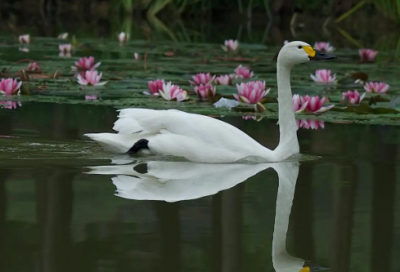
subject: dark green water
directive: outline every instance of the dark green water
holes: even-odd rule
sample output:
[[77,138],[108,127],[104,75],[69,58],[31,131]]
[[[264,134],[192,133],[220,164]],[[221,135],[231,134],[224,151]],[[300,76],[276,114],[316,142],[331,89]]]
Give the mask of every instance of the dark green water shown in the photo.
[[[400,271],[400,147],[399,115],[332,111],[320,116],[298,116],[302,119],[314,118],[325,122],[325,129],[298,131],[301,152],[307,156],[299,162],[258,165],[221,165],[217,167],[166,161],[150,157],[143,160],[142,165],[164,167],[163,179],[151,179],[131,172],[140,162],[126,156],[115,156],[102,151],[97,145],[82,137],[84,133],[110,131],[117,115],[116,109],[127,107],[173,108],[215,116],[224,115],[223,120],[238,127],[272,150],[278,144],[277,103],[270,101],[261,121],[245,120],[240,117],[249,113],[215,109],[207,103],[185,103],[165,102],[142,95],[148,80],[163,78],[174,81],[189,90],[188,78],[197,72],[230,73],[240,64],[250,65],[258,78],[266,81],[272,89],[270,97],[276,97],[275,63],[271,60],[278,49],[275,42],[263,44],[242,44],[243,61],[219,59],[223,56],[219,44],[134,41],[123,47],[108,39],[88,39],[77,37],[82,44],[71,58],[59,58],[56,38],[34,38],[29,53],[21,52],[15,38],[8,35],[0,37],[0,69],[16,65],[8,72],[15,73],[27,65],[16,61],[27,58],[38,60],[47,75],[59,70],[63,76],[57,79],[36,79],[26,83],[32,94],[10,99],[23,105],[12,110],[0,108],[0,270],[10,272],[35,271],[43,272],[86,271],[213,271],[217,272],[254,271],[298,272],[307,260],[336,272]],[[384,39],[367,45],[381,46],[377,64],[359,64],[356,46],[335,32],[336,45],[343,45],[336,52],[339,58],[336,62],[308,64],[294,69],[292,81],[294,93],[324,95],[338,105],[341,92],[355,88],[348,80],[349,74],[360,71],[368,73],[370,80],[384,80],[392,86],[386,100],[372,106],[399,108],[396,97],[400,94],[395,46]],[[84,89],[76,84],[70,67],[77,58],[93,54],[102,64],[99,69],[110,82],[104,89]],[[338,74],[339,84],[329,89],[312,83],[308,75],[320,68],[328,68]],[[133,52],[148,53],[147,64],[133,61]],[[234,86],[219,89],[225,96],[235,92]],[[322,36],[303,34],[301,38],[313,37],[310,44]],[[99,100],[85,100],[85,95],[97,95]],[[174,57],[166,57],[164,52],[173,50]]]
[[[135,163],[128,157],[112,157],[81,137],[84,132],[108,130],[116,116],[112,108],[103,106],[59,105],[30,103],[14,114],[10,112],[2,119],[0,157],[2,163],[0,179],[0,245],[1,271],[270,271],[274,271],[272,255],[274,248],[286,247],[287,253],[275,271],[299,271],[287,270],[294,257],[315,262],[334,271],[398,271],[400,267],[398,260],[400,241],[400,222],[398,141],[400,134],[400,128],[391,126],[343,125],[327,123],[325,129],[298,131],[302,153],[323,156],[319,159],[298,163],[275,164],[292,178],[279,180],[275,170],[249,165],[237,171],[249,177],[245,182],[222,171],[216,179],[210,177],[202,179],[202,175],[212,174],[206,169],[196,172],[200,179],[180,177],[179,173],[162,183],[155,181],[146,181],[140,186],[125,189],[133,198],[172,197],[178,199],[195,198],[202,192],[223,190],[217,194],[173,203],[126,199],[116,196],[116,188],[111,179],[124,172],[124,166],[113,170],[115,175],[88,175],[88,166],[112,165],[110,158],[125,163]],[[278,128],[274,121],[245,121],[236,116],[224,120],[244,130],[257,140],[272,148],[278,142]],[[27,114],[34,114],[42,110],[52,113],[41,117],[41,122],[27,122]],[[279,227],[275,231],[288,230],[285,243],[274,233],[275,216]],[[81,118],[72,122],[67,121],[73,112],[81,113]],[[92,114],[103,121],[94,123]],[[283,204],[277,209],[279,199]],[[156,187],[145,187],[149,183]]]

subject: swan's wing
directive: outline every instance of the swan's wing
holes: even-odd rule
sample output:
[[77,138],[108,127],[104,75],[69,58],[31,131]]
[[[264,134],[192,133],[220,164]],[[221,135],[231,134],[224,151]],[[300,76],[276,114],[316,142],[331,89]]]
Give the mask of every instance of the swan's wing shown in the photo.
[[137,133],[144,135],[171,134],[185,136],[191,139],[201,141],[212,146],[222,146],[227,149],[230,149],[243,154],[250,154],[254,155],[261,150],[265,152],[266,148],[258,143],[241,130],[222,121],[209,117],[197,114],[186,113],[178,110],[162,110],[140,109],[125,109],[120,111],[119,118],[113,128],[121,134],[128,134]]

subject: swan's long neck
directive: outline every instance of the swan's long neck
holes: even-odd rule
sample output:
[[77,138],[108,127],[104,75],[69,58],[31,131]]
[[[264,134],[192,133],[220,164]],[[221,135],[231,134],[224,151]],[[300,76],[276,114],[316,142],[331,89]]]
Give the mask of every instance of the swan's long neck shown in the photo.
[[278,146],[275,150],[275,155],[279,161],[287,158],[292,155],[299,153],[299,146],[297,136],[297,128],[295,118],[295,114],[293,109],[292,100],[292,95],[290,81],[290,76],[291,68],[284,64],[280,63],[278,58],[277,71],[278,97],[279,109],[279,117],[280,137],[280,141]]

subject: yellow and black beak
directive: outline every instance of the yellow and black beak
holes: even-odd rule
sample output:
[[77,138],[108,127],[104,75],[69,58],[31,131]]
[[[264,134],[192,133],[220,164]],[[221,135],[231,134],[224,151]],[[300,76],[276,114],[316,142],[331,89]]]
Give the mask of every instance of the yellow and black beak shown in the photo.
[[325,54],[324,52],[314,50],[311,46],[303,46],[303,50],[309,55],[309,59],[312,60],[325,60],[336,59],[336,56],[332,55]]

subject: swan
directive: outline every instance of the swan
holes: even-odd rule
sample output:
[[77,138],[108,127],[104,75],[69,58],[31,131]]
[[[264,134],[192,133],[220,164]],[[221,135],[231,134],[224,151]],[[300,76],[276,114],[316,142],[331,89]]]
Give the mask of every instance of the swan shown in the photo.
[[231,188],[257,174],[269,168],[273,168],[278,176],[279,184],[276,201],[276,208],[274,228],[272,239],[272,263],[276,272],[312,272],[321,271],[326,269],[314,263],[290,255],[287,251],[286,246],[287,234],[299,170],[299,163],[295,161],[291,162],[266,163],[258,164],[209,164],[188,162],[149,161],[151,162],[139,162],[122,165],[94,166],[85,174],[114,175],[111,180],[116,187],[116,196],[127,199],[136,200],[151,200],[173,202],[197,199],[216,194],[221,191]]
[[260,144],[238,128],[217,119],[197,114],[188,113],[177,110],[158,110],[134,108],[120,110],[118,119],[115,123],[113,129],[119,133],[90,133],[84,135],[101,144],[107,151],[119,153],[140,154],[145,152],[155,155],[180,157],[193,162],[214,163],[226,163],[242,161],[263,162],[275,162],[282,161],[299,152],[299,145],[297,137],[297,127],[295,123],[295,115],[292,105],[292,96],[290,82],[290,73],[293,66],[313,60],[326,60],[335,58],[335,56],[325,54],[314,50],[308,43],[296,41],[285,44],[278,54],[277,63],[277,73],[279,117],[280,141],[275,150],[270,150]]

